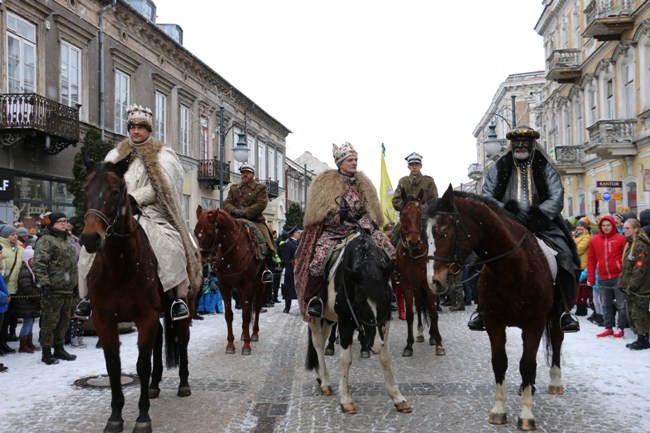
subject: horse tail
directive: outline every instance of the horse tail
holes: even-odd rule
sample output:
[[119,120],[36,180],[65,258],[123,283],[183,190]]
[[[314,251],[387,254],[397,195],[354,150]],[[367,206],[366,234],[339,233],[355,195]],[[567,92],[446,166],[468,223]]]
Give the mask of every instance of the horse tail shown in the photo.
[[308,328],[308,345],[307,350],[306,361],[305,366],[306,370],[311,371],[319,367],[318,356],[313,344],[312,333],[311,328]]
[[553,325],[552,320],[546,322],[544,334],[544,338],[545,342],[544,347],[544,351],[546,362],[548,367],[552,367],[552,341],[551,334]]
[[[416,304],[416,310],[419,316],[423,316],[424,318],[423,320],[426,327],[430,327],[429,318],[429,314],[433,314],[433,311],[429,311],[428,300],[426,289],[422,287],[418,288],[420,294],[419,298],[420,302]],[[435,305],[430,308],[436,308]]]
[[177,334],[179,328],[179,324],[171,320],[171,315],[167,312],[164,316],[164,331],[165,353],[166,368],[171,368],[178,367],[180,363],[180,341]]

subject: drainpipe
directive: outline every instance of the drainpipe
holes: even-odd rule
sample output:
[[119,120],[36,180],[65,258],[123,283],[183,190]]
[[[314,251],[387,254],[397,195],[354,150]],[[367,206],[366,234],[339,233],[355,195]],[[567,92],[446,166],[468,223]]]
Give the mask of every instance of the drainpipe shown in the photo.
[[117,0],[112,0],[111,4],[104,7],[100,10],[98,21],[98,38],[99,50],[98,68],[99,90],[99,124],[101,135],[101,140],[105,140],[105,107],[106,103],[105,98],[105,77],[104,70],[105,66],[104,61],[104,33],[103,29],[104,25],[104,20],[103,15],[105,10],[109,8],[113,8],[116,6]]

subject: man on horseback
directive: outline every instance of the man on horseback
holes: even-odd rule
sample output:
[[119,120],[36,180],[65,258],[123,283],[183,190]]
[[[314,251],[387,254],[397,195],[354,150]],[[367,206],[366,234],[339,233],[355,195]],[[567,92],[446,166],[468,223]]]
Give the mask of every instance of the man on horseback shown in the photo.
[[[295,282],[301,311],[310,317],[317,318],[321,317],[327,294],[325,275],[326,260],[329,252],[338,240],[344,239],[360,227],[370,232],[372,237],[387,253],[391,259],[395,259],[395,249],[379,229],[384,221],[376,190],[369,178],[357,170],[357,152],[349,142],[339,146],[333,145],[333,156],[338,169],[325,171],[317,176],[309,189],[306,209],[303,221],[305,228],[295,258]],[[339,208],[339,196],[345,200],[345,204]]]
[[[580,260],[573,240],[564,223],[560,213],[563,207],[564,190],[559,173],[537,145],[538,132],[527,126],[520,126],[506,134],[506,138],[511,142],[511,150],[500,158],[490,169],[485,179],[482,191],[483,196],[490,197],[503,204],[507,210],[515,213],[518,220],[557,252],[558,273],[555,282],[556,289],[555,302],[560,318],[560,326],[564,332],[576,332],[580,329],[578,320],[570,312],[576,294],[577,278],[580,267]],[[482,315],[477,310],[478,314],[473,315],[468,324],[471,330],[484,330]]]
[[[410,196],[417,197],[420,191],[424,191],[422,204],[430,199],[438,197],[437,188],[434,179],[430,176],[421,174],[422,162],[422,156],[415,152],[413,152],[405,158],[408,164],[410,174],[401,178],[393,195],[392,202],[394,209],[400,212],[404,203],[402,197],[402,190],[406,196]],[[422,214],[426,217],[426,213]]]
[[265,259],[266,259],[267,269],[264,273],[262,278],[265,283],[272,283],[272,271],[280,267],[276,260],[277,254],[275,243],[263,213],[268,204],[268,190],[266,184],[257,182],[255,178],[255,167],[251,164],[247,162],[242,164],[240,168],[241,182],[231,186],[224,204],[224,210],[235,218],[245,219],[254,223],[257,228],[263,237],[268,249]]
[[[190,285],[197,288],[201,285],[201,266],[197,248],[183,221],[181,208],[184,171],[177,155],[170,147],[151,137],[153,126],[151,109],[132,104],[127,113],[127,126],[129,138],[121,142],[106,156],[105,160],[116,163],[130,157],[129,167],[124,176],[126,183],[131,209],[150,242],[158,263],[158,275],[164,291],[174,298],[171,308],[171,320],[179,320],[189,317],[189,310],[185,301]],[[82,299],[74,313],[77,318],[86,319],[90,317],[90,302],[86,297],[88,292],[86,278],[92,266],[94,255],[82,248],[79,259],[79,294]]]

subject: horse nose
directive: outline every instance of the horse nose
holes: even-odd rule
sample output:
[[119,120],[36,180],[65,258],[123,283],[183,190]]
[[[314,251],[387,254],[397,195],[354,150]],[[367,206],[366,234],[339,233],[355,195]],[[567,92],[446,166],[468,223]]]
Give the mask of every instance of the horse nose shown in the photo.
[[94,232],[95,233],[86,234],[82,233],[80,236],[81,242],[85,247],[87,252],[94,253],[100,250],[102,246],[102,238],[98,233]]

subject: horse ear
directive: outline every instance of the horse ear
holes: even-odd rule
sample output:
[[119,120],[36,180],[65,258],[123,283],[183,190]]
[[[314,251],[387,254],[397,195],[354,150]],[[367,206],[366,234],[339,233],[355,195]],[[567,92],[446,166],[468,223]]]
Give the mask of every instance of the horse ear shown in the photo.
[[454,203],[453,188],[450,183],[449,186],[442,197],[434,200],[430,203],[428,213],[431,218],[434,215],[436,211],[453,212],[454,208]]
[[196,214],[197,220],[200,219],[202,212],[203,214],[203,209],[201,205],[198,205],[197,209],[196,210]]
[[127,171],[131,161],[131,154],[130,154],[125,157],[125,158],[121,160],[116,164],[115,165],[116,171],[119,175],[123,177],[126,171]]
[[417,201],[422,202],[422,200],[424,196],[425,191],[422,189],[421,189],[417,197]]
[[86,171],[86,174],[89,175],[95,170],[96,164],[92,158],[87,156],[84,156],[84,163]]

